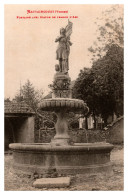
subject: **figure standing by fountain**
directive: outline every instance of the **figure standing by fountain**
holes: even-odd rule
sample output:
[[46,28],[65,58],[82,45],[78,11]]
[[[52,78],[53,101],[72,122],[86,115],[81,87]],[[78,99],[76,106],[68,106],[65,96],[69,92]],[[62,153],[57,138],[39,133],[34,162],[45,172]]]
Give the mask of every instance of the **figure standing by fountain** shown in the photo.
[[68,22],[68,26],[67,24],[66,28],[61,28],[60,31],[60,36],[56,38],[55,42],[59,42],[59,43],[56,53],[56,59],[59,60],[59,71],[64,73],[67,74],[69,69],[69,59],[70,47],[72,44],[70,41],[70,36],[72,32],[72,27],[73,23],[69,21]]

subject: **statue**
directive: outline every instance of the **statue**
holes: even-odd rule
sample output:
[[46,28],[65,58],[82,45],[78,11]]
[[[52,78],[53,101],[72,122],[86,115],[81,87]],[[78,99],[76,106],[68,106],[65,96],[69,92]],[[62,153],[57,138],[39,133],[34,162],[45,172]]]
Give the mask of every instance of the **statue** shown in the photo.
[[60,36],[56,38],[55,42],[59,42],[56,53],[56,59],[59,60],[59,66],[58,68],[56,64],[56,70],[60,72],[62,72],[66,74],[68,73],[69,67],[69,60],[68,60],[70,51],[70,47],[72,44],[70,41],[70,36],[72,32],[72,27],[73,23],[69,21],[68,22],[68,26],[67,24],[66,28],[61,28],[60,31]]

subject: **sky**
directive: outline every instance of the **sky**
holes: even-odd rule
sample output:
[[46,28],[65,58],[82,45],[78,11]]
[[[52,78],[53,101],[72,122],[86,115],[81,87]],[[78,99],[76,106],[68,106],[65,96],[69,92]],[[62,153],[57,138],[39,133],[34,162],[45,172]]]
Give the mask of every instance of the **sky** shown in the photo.
[[[79,18],[71,18],[70,21],[73,22],[73,31],[71,37],[71,41],[73,44],[70,49],[69,64],[69,74],[72,80],[76,79],[81,69],[85,67],[91,67],[90,59],[88,49],[93,43],[96,39],[96,31],[97,27],[95,24],[96,18],[102,17],[102,12],[106,10],[106,9],[110,9],[111,5],[68,5],[52,5],[32,4],[23,4],[19,5],[5,5],[4,17],[4,34],[5,40],[4,47],[4,53],[5,87],[5,98],[10,97],[12,100],[20,88],[20,84],[24,85],[28,78],[33,84],[36,88],[44,90],[46,95],[49,90],[48,85],[52,83],[55,72],[55,64],[59,64],[56,58],[56,50],[58,45],[55,41],[56,37],[59,36],[59,31],[61,27],[65,27],[68,22],[68,18],[54,18],[48,19],[40,18],[42,16],[76,16]],[[64,11],[68,11],[68,13],[31,13],[27,14],[27,10],[33,10],[37,11],[39,10]],[[16,16],[21,17],[31,17],[31,19],[20,19]],[[38,18],[32,18],[35,16],[40,17]]]

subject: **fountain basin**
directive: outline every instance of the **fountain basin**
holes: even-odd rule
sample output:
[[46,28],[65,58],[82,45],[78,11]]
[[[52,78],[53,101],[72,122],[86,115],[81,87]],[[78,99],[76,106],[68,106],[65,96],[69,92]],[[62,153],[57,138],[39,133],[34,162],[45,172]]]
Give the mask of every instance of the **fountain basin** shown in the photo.
[[13,151],[13,161],[12,168],[13,172],[18,173],[26,174],[27,175],[31,175],[36,172],[37,174],[41,175],[52,169],[56,170],[58,174],[66,174],[87,173],[99,172],[104,171],[111,172],[112,170],[110,159],[110,153],[113,148],[113,145],[106,143],[92,143],[94,144],[88,143],[79,143],[72,145],[58,146],[50,144],[51,143],[45,144],[29,144],[13,143],[15,144],[10,144],[9,146]]
[[45,111],[52,111],[56,114],[57,118],[57,121],[55,125],[56,133],[56,134],[52,140],[51,139],[52,144],[58,144],[62,146],[63,145],[70,145],[72,141],[71,140],[68,134],[68,116],[69,112],[80,113],[84,113],[84,115],[88,113],[89,109],[87,106],[87,105],[83,100],[68,98],[52,98],[50,99],[44,99],[38,106],[38,110]]
[[73,112],[78,113],[82,111],[80,110],[82,110],[87,113],[88,113],[88,109],[89,110],[86,103],[85,104],[83,100],[76,99],[66,98],[53,98],[51,99],[45,99],[42,101],[43,102],[39,104],[39,109],[45,111],[57,111],[61,109],[62,111],[62,109],[66,109],[68,113],[69,112]]

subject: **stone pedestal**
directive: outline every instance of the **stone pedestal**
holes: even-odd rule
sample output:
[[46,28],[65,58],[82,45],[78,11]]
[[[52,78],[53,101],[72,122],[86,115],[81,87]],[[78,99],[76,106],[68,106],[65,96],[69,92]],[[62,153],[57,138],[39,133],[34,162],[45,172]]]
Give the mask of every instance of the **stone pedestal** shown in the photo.
[[71,79],[68,74],[64,74],[64,73],[59,72],[54,75],[53,85],[51,85],[52,89],[52,98],[72,98],[72,94],[71,83]]

